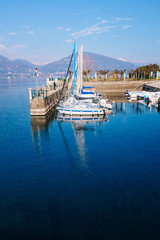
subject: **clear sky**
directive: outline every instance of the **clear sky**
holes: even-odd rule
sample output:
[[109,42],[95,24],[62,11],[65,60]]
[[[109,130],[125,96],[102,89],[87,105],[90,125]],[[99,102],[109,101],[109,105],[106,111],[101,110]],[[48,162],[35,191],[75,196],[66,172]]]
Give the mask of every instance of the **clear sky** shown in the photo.
[[156,0],[149,1],[147,0],[123,0],[119,1],[111,0],[87,0],[75,1],[69,0],[65,1],[61,0],[20,0],[6,0],[0,2],[0,54],[12,59],[21,58],[25,59],[37,64],[43,64],[54,61],[71,54],[73,47],[73,40],[75,40],[78,49],[83,42],[84,46],[84,51],[96,53],[115,58],[125,60],[136,63],[138,62],[146,64],[151,63],[160,63],[160,1]]

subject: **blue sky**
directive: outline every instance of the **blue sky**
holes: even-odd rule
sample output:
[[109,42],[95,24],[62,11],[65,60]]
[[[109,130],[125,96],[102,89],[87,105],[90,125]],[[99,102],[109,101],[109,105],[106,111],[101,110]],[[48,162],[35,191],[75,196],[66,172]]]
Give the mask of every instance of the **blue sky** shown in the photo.
[[66,1],[48,0],[44,1],[30,0],[18,1],[20,0],[6,0],[1,2],[0,11],[0,54],[12,59],[21,58],[26,59],[37,64],[43,64],[60,59],[71,54],[73,46],[73,40],[75,40],[78,49],[81,43],[84,45],[84,51],[96,53],[115,58],[125,60],[136,63],[139,62],[143,64],[154,63],[160,64],[160,22],[159,18],[160,8],[160,2],[156,0],[151,1],[137,0],[108,1],[103,0],[83,1],[74,1],[70,0]]

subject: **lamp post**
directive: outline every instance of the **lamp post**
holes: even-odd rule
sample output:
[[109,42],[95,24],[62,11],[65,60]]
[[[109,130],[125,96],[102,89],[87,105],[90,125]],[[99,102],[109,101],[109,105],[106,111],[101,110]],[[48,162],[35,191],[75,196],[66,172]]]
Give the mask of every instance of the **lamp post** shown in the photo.
[[36,78],[36,82],[37,96],[37,106],[39,101],[38,96],[38,74],[37,67],[34,75]]

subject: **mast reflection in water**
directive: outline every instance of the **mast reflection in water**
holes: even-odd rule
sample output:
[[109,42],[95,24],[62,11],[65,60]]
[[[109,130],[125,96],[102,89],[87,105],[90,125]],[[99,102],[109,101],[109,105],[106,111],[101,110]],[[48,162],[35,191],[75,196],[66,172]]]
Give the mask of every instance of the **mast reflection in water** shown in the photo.
[[[57,119],[59,126],[61,132],[64,139],[63,125],[62,127],[61,124],[62,126],[64,122],[69,122],[72,126],[73,131],[78,150],[78,152],[81,162],[82,166],[87,168],[87,148],[85,144],[85,131],[90,131],[94,133],[96,132],[96,126],[101,124],[99,123],[103,121],[108,121],[108,117],[106,116],[99,116],[95,117],[89,116],[73,116],[75,117],[59,115]],[[111,115],[111,110],[110,113]],[[66,143],[66,138],[65,141]]]

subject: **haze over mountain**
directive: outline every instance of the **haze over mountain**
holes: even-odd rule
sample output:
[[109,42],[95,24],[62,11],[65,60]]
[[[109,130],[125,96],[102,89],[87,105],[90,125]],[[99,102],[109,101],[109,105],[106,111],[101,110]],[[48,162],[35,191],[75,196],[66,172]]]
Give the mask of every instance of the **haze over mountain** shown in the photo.
[[26,60],[21,59],[11,60],[1,55],[0,56],[0,71],[15,71],[13,70],[21,71],[28,70],[30,67],[31,69],[35,68],[35,65]]
[[[134,64],[120,60],[115,59],[110,57],[108,57],[98,54],[86,52],[84,54],[84,68],[94,70],[92,71],[103,70],[116,70],[114,69],[124,70],[124,69],[128,70],[136,67]],[[61,60],[50,63],[42,67],[41,66],[41,71],[50,73],[61,72],[66,71],[69,64],[69,63],[71,56],[67,56],[69,57],[62,58]],[[73,66],[72,67],[73,69]]]
[[33,64],[27,61],[22,59],[12,60],[9,59],[1,55],[0,56],[0,78],[12,77],[19,78],[24,76],[27,77],[31,77],[29,76],[33,75],[33,72],[36,66]]
[[[60,74],[64,74],[67,70],[70,60],[71,56],[66,57],[54,62],[48,64],[43,66],[37,66],[26,60],[22,59],[11,60],[5,57],[0,55],[0,78],[4,78],[9,76],[12,77],[32,77],[34,73],[35,68],[37,67],[40,74],[40,76],[46,76],[52,73]],[[108,57],[101,55],[87,52],[85,53],[84,54],[84,68],[86,69],[90,69],[94,72],[98,70],[116,70],[114,69],[124,70],[124,69],[128,70],[136,67],[134,64],[127,62]],[[71,67],[73,70],[73,63]]]

